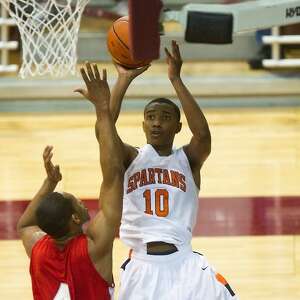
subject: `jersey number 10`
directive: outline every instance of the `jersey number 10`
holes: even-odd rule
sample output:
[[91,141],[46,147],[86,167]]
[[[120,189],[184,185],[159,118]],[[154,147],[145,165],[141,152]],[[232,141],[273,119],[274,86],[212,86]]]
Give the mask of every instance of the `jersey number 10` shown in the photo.
[[[155,214],[159,217],[166,217],[169,213],[169,194],[167,190],[165,189],[157,189],[155,192]],[[147,214],[153,215],[154,214],[152,205],[151,204],[151,190],[146,190],[143,194],[145,201],[145,211],[143,211]]]

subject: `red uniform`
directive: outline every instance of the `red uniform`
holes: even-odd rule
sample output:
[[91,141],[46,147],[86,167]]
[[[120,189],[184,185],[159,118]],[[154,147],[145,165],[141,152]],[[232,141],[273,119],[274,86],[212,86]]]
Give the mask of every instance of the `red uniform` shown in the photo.
[[72,300],[110,300],[111,298],[109,289],[109,285],[100,275],[95,268],[88,254],[88,241],[86,235],[82,234],[74,238],[67,243],[62,251],[56,246],[54,241],[51,237],[47,235],[38,241],[34,246],[31,253],[30,270],[32,284],[33,296],[35,300],[53,300],[55,297],[62,283],[67,284],[69,290],[70,296]]

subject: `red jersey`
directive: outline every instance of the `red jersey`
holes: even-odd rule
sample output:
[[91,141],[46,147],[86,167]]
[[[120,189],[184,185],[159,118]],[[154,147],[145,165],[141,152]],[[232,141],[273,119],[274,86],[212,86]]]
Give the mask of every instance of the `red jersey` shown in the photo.
[[62,251],[57,247],[53,239],[48,235],[39,240],[34,246],[31,253],[30,270],[32,284],[33,296],[35,300],[53,300],[56,296],[61,285],[67,284],[71,300],[111,300],[109,285],[100,275],[95,268],[88,254],[88,243],[87,236],[82,234],[69,241]]

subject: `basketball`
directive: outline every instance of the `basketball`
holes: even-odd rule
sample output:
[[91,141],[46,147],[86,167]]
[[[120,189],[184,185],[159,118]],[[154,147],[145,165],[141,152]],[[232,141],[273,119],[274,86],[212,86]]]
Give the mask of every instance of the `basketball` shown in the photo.
[[107,47],[114,61],[119,64],[127,68],[131,68],[132,69],[144,66],[149,64],[152,60],[133,60],[130,50],[130,34],[129,19],[127,15],[118,19],[113,23],[108,32],[107,39]]

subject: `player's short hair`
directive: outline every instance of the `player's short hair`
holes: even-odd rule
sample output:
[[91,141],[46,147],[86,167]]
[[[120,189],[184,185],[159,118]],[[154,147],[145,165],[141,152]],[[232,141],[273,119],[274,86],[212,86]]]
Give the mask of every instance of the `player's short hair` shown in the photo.
[[147,104],[144,109],[144,115],[146,110],[151,104],[156,103],[158,103],[167,104],[173,107],[175,111],[176,115],[178,119],[178,121],[180,121],[181,115],[179,107],[172,101],[166,98],[156,98],[147,103]]
[[74,211],[72,200],[64,197],[63,194],[56,192],[52,192],[42,199],[36,211],[37,225],[45,232],[54,238],[60,238],[67,234],[69,230],[69,222],[72,215]]

